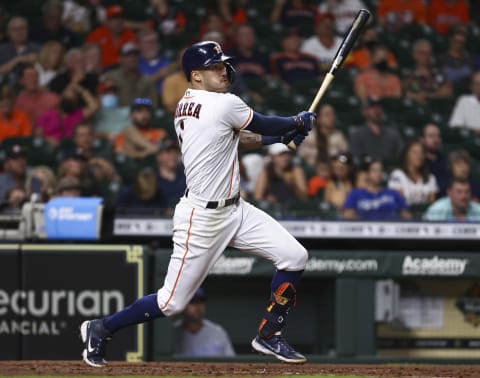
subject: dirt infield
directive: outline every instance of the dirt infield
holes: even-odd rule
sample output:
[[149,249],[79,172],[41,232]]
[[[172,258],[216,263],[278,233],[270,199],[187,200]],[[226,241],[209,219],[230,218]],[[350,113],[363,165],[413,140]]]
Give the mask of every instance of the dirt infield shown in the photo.
[[125,375],[172,376],[195,376],[199,377],[208,376],[224,377],[259,376],[265,377],[276,376],[305,375],[333,375],[337,374],[370,376],[374,377],[447,378],[480,378],[480,365],[342,365],[313,364],[295,365],[290,365],[278,363],[224,363],[202,362],[159,362],[139,363],[111,362],[108,367],[99,369],[89,367],[79,361],[0,361],[0,376],[31,375],[69,376],[73,375],[80,376],[96,375],[115,376]]

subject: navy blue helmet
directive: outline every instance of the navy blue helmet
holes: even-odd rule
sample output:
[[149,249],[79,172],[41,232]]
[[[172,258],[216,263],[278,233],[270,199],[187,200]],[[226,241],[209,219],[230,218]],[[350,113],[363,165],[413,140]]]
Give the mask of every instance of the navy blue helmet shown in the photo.
[[223,54],[222,48],[217,42],[211,41],[205,41],[194,44],[188,48],[186,50],[182,58],[182,67],[188,81],[191,81],[191,71],[197,69],[203,68],[220,62],[224,62],[227,72],[227,76],[230,83],[232,83],[235,77],[235,71],[230,61],[234,58]]

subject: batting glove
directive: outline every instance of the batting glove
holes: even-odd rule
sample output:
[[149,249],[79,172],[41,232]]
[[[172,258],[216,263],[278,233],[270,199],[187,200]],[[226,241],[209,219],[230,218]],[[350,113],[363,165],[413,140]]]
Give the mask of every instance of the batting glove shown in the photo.
[[294,142],[297,147],[302,143],[308,133],[300,132],[296,130],[295,130],[287,132],[285,135],[284,134],[281,138],[281,142],[287,145],[292,141]]
[[315,124],[316,117],[316,113],[312,112],[303,111],[294,116],[294,119],[297,125],[297,131],[305,133],[309,134],[307,133],[311,131]]

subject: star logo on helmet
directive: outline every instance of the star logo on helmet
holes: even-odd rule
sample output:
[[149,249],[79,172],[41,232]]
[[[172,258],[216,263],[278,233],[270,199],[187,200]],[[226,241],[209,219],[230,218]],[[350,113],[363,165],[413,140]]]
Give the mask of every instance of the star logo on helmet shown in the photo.
[[215,45],[213,48],[218,54],[222,54],[223,53],[221,48],[220,45],[216,44]]

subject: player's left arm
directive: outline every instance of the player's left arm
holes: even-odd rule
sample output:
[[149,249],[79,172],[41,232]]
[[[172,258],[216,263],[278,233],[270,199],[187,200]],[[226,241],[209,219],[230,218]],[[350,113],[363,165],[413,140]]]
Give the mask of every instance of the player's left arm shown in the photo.
[[306,134],[297,132],[296,130],[289,132],[282,136],[268,136],[262,135],[246,130],[241,130],[239,136],[239,149],[244,151],[258,149],[264,146],[276,143],[283,143],[288,145],[292,140],[298,146],[302,143],[305,138]]

